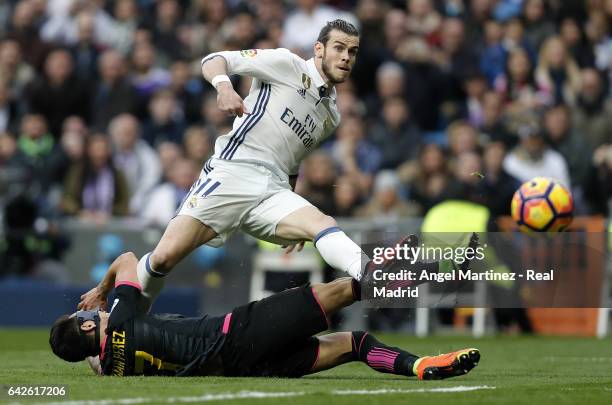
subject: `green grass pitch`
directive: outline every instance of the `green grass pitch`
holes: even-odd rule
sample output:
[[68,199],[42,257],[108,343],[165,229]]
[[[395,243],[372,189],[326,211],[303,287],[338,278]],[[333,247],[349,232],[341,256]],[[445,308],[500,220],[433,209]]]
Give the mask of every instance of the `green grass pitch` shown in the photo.
[[[444,381],[421,382],[415,379],[379,374],[362,364],[354,363],[301,379],[229,378],[210,377],[192,378],[105,378],[93,376],[86,364],[68,364],[54,358],[47,344],[48,334],[46,330],[0,329],[0,386],[3,386],[0,399],[4,403],[42,403],[66,401],[73,405],[95,405],[169,403],[227,402],[245,404],[289,403],[293,405],[318,403],[335,405],[360,403],[375,404],[409,403],[414,404],[444,403],[449,404],[612,404],[612,341],[574,338],[509,337],[474,339],[463,337],[438,337],[422,339],[408,336],[388,335],[376,335],[389,343],[402,347],[417,354],[433,354],[473,346],[481,350],[482,358],[479,366],[468,375]],[[8,398],[6,391],[9,385],[67,385],[69,394],[67,398],[38,398],[30,399]],[[273,397],[271,393],[280,393],[285,397]],[[468,387],[481,387],[472,391],[465,391]]]

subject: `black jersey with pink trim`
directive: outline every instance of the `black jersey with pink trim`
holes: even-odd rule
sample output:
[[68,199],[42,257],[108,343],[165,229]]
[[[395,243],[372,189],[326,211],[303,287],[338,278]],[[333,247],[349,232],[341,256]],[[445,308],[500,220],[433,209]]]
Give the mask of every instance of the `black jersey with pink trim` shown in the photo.
[[141,375],[149,376],[154,375],[186,376],[195,375],[213,375],[222,373],[221,363],[217,356],[225,341],[231,316],[211,317],[207,316],[188,318],[177,315],[148,315],[142,309],[140,290],[138,284],[122,282],[115,285],[116,297],[113,303],[100,356],[101,367],[104,375],[116,375],[120,376]]

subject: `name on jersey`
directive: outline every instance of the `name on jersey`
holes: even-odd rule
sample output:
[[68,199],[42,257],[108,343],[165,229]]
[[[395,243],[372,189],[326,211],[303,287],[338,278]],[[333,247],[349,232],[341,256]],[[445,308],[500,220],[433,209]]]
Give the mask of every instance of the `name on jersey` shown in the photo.
[[112,354],[113,360],[112,375],[124,375],[125,367],[125,331],[113,331],[112,338]]
[[282,122],[286,124],[297,136],[302,142],[305,147],[308,148],[312,147],[315,143],[312,134],[316,131],[317,126],[313,118],[308,114],[303,122],[296,118],[293,111],[286,107],[280,118]]

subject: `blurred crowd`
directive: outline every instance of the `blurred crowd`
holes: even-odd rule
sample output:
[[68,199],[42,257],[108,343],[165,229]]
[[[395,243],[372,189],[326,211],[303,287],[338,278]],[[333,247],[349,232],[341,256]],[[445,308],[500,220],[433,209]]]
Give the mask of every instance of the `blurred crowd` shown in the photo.
[[[19,198],[29,200],[38,217],[55,218],[68,215],[103,224],[110,217],[138,216],[162,226],[168,222],[213,150],[216,137],[231,130],[231,119],[217,110],[215,90],[201,78],[200,59],[208,53],[220,50],[285,47],[308,59],[320,28],[330,19],[343,18],[354,23],[361,32],[361,47],[351,81],[338,86],[337,102],[343,121],[333,136],[312,153],[303,164],[296,190],[329,215],[344,217],[393,218],[424,215],[434,204],[451,197],[484,203],[494,215],[509,215],[510,198],[519,183],[537,175],[555,177],[574,191],[578,213],[610,215],[612,202],[612,0],[257,0],[0,0],[0,206]],[[245,96],[251,79],[235,77],[235,87]]]

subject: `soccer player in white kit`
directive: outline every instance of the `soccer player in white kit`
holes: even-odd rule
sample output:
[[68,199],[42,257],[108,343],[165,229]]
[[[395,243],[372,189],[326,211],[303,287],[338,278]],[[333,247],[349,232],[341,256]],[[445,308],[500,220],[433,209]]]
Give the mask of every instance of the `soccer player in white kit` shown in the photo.
[[[154,250],[141,258],[138,264],[138,276],[146,296],[153,300],[163,285],[163,278],[181,260],[196,248],[204,244],[219,246],[235,231],[241,230],[263,240],[289,246],[288,253],[297,245],[300,251],[304,241],[313,241],[324,260],[334,268],[344,271],[359,280],[366,261],[362,249],[343,232],[332,217],[328,216],[293,191],[301,160],[335,130],[340,121],[334,85],[343,82],[349,77],[358,53],[359,35],[354,26],[342,20],[334,20],[324,26],[314,47],[314,58],[306,61],[285,49],[227,51],[210,54],[201,60],[203,77],[216,88],[218,106],[222,111],[236,116],[231,132],[218,138],[214,156],[205,164],[200,177],[194,184]],[[234,91],[227,74],[236,74],[254,78],[249,94],[244,100]]]

